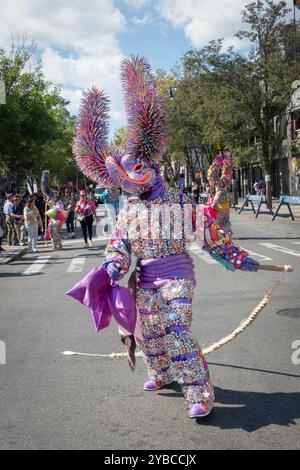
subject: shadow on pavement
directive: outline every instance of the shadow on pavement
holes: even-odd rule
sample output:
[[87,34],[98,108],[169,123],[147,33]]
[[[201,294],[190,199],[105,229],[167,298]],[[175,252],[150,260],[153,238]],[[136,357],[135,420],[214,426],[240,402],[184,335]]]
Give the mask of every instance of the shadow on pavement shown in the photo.
[[209,365],[219,366],[245,370],[255,371],[264,373],[269,374],[277,375],[295,378],[300,378],[300,375],[292,374],[288,373],[262,369],[253,368],[242,366],[233,365],[229,364],[217,363],[209,361]]
[[[259,429],[273,424],[281,426],[297,425],[295,420],[300,418],[300,392],[277,392],[271,393],[229,390],[218,387],[214,387],[215,395],[216,399],[215,406],[211,415],[196,420],[197,424],[202,424],[219,427],[221,429],[243,429],[248,432],[253,432]],[[157,393],[157,395],[170,398],[183,398],[180,385],[174,383],[165,387],[162,391]],[[271,371],[263,371],[261,372],[276,373]],[[281,374],[296,377],[290,374]]]
[[45,273],[40,272],[38,273],[34,273],[26,275],[24,275],[21,273],[0,273],[0,278],[17,277],[30,277],[43,275]]
[[280,426],[296,425],[295,420],[300,417],[300,393],[281,392],[269,393],[244,391],[228,390],[217,387],[215,387],[216,403],[222,405],[215,407],[211,415],[206,418],[196,420],[198,424],[204,424],[218,427],[222,429],[243,429],[248,432],[252,432],[264,427],[274,424]]

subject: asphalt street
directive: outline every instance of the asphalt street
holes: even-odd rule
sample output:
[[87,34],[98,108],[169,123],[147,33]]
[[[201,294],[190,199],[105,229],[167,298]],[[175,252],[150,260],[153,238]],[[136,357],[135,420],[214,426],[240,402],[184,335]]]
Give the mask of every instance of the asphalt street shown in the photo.
[[[68,356],[61,354],[66,350],[105,354],[124,351],[115,324],[98,334],[94,332],[90,314],[87,309],[65,295],[65,291],[102,260],[105,240],[96,240],[94,248],[85,249],[81,239],[65,240],[63,251],[51,252],[44,248],[37,254],[28,254],[9,265],[0,266],[0,341],[6,345],[6,364],[0,364],[0,449],[7,449],[215,449],[294,449],[300,447],[300,364],[292,360],[293,343],[300,339],[300,315],[293,318],[278,315],[278,310],[300,308],[300,220],[278,219],[272,223],[269,215],[261,215],[257,220],[251,213],[232,214],[234,236],[237,244],[249,250],[252,256],[264,264],[293,264],[295,272],[284,275],[282,285],[274,298],[254,324],[236,340],[208,357],[213,382],[215,386],[216,404],[211,416],[197,421],[188,418],[187,409],[179,388],[173,385],[158,392],[143,392],[143,383],[146,376],[143,360],[139,357],[136,371],[131,373],[125,358],[107,358]],[[207,346],[230,332],[244,320],[281,274],[272,272],[244,273],[239,272],[231,273],[196,249],[193,254],[196,267],[197,283],[193,305],[193,332],[203,346]]]

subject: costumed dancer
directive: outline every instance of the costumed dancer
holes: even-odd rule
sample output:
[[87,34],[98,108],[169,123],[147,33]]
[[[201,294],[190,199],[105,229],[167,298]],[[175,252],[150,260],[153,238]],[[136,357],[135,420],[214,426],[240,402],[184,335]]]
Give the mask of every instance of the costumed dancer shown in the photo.
[[[195,280],[193,261],[186,251],[187,238],[182,221],[186,210],[191,205],[183,193],[167,192],[159,170],[159,163],[166,137],[164,109],[149,64],[144,58],[133,57],[122,62],[122,78],[128,123],[128,139],[122,148],[114,149],[108,142],[108,100],[102,91],[93,88],[85,93],[82,101],[74,148],[77,163],[86,176],[98,183],[120,188],[133,195],[121,209],[116,226],[105,251],[105,259],[101,267],[96,268],[66,293],[89,307],[93,314],[96,330],[107,327],[113,314],[121,327],[137,338],[145,356],[148,372],[148,378],[143,386],[145,391],[156,391],[173,381],[180,383],[189,408],[189,417],[194,418],[207,416],[213,407],[214,395],[207,364],[199,344],[191,334],[192,303]],[[213,218],[202,206],[193,207],[195,225],[201,227],[195,234],[210,255],[232,270],[238,269],[256,271],[258,264],[219,230]],[[137,256],[136,274],[133,273],[134,289],[127,289],[116,284],[130,269],[132,255]],[[176,216],[170,214],[170,224],[160,225],[158,212],[175,211]],[[171,231],[177,229],[177,236],[162,235],[160,231],[168,230],[167,225]],[[132,350],[134,356],[134,345],[130,344]]]
[[211,207],[215,210],[215,217],[216,221],[225,234],[232,236],[230,218],[231,196],[228,189],[232,180],[234,164],[232,158],[231,152],[225,152],[225,156],[220,152],[215,158],[210,168],[209,168],[207,177],[209,182],[210,187],[214,187],[216,191]]
[[49,210],[45,212],[45,215],[49,217],[49,221],[47,231],[45,235],[45,241],[51,239],[52,245],[53,250],[62,250],[61,231],[62,226],[66,221],[68,216],[68,212],[64,208],[64,206],[58,195],[58,192],[54,190],[50,187],[50,181],[49,172],[46,170],[42,172],[41,183],[41,189],[43,193],[46,198]]

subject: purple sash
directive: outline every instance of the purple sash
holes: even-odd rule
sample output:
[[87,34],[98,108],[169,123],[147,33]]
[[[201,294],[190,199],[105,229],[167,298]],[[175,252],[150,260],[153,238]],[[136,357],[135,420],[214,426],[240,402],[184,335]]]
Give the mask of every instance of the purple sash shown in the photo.
[[163,258],[144,260],[138,260],[137,264],[138,286],[145,289],[157,288],[162,286],[170,280],[183,279],[190,280],[195,282],[194,266],[191,258],[188,253],[183,253],[178,255],[171,255]]
[[[133,334],[136,330],[137,310],[134,297],[132,293],[128,288],[117,285],[110,279],[106,271],[106,267],[102,266],[93,268],[88,274],[71,288],[66,294],[88,307],[91,311],[96,332],[102,329],[106,328],[110,323],[112,316],[122,328]],[[171,255],[164,258],[144,260],[138,260],[137,266],[138,282],[139,287],[147,289],[160,287],[170,280],[179,279],[187,279],[195,282],[194,268],[192,260],[187,253],[177,255]]]

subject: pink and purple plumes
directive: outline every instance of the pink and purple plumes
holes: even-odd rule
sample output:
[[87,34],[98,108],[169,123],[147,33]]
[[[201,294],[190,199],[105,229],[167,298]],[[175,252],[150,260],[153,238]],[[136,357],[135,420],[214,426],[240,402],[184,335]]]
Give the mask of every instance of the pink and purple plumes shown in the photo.
[[103,183],[109,186],[113,186],[113,181],[107,172],[105,161],[110,152],[110,148],[108,142],[108,123],[109,101],[103,92],[94,87],[83,93],[73,148],[73,152],[77,163],[79,167],[86,176],[97,183]]
[[165,119],[162,101],[157,90],[154,78],[149,65],[145,58],[133,57],[122,61],[122,79],[128,124],[128,137],[121,149],[114,148],[108,142],[108,123],[109,101],[102,91],[94,88],[85,92],[82,101],[74,145],[74,153],[77,163],[84,174],[94,181],[111,186],[121,187],[130,193],[141,194],[149,191],[154,184],[158,175],[158,168],[157,164],[162,153],[166,137],[165,130]]

